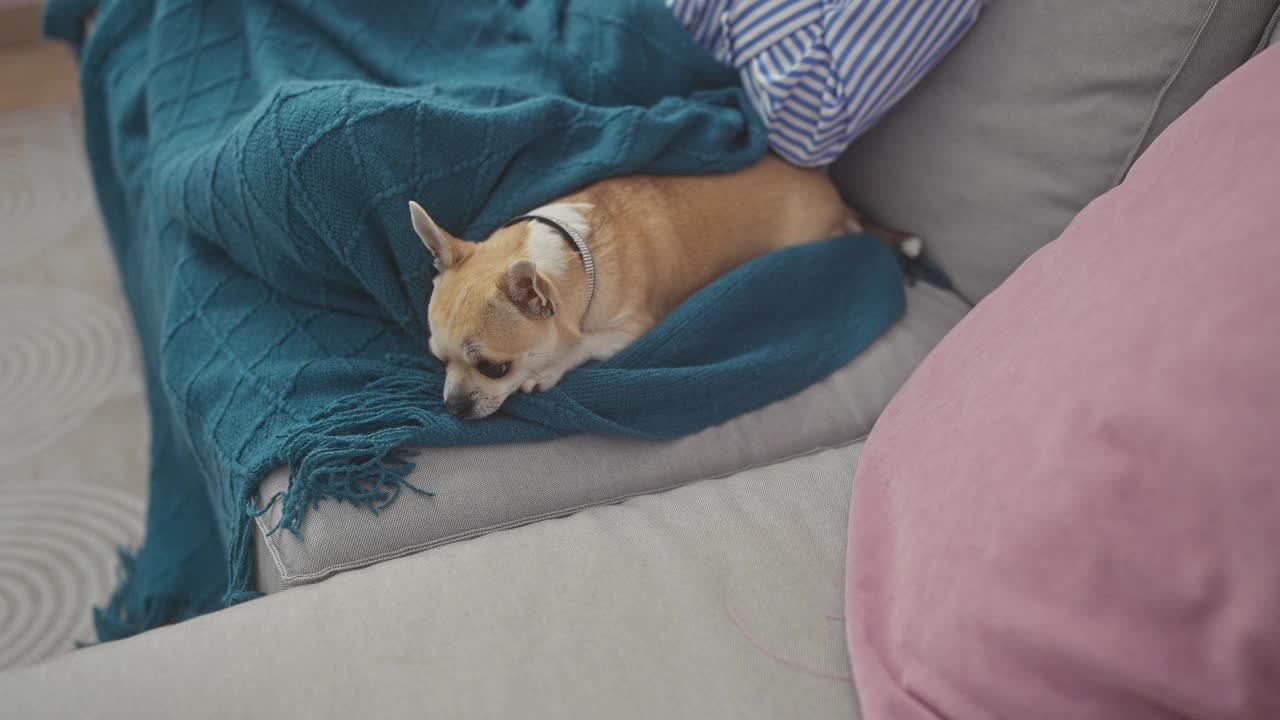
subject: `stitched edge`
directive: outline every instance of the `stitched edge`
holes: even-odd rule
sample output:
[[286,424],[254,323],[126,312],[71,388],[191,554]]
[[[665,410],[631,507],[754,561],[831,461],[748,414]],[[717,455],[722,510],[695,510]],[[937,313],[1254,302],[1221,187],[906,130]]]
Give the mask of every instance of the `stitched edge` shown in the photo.
[[663,493],[695,482],[725,478],[739,473],[768,467],[828,451],[851,447],[865,441],[867,437],[866,433],[842,443],[821,446],[773,460],[744,466],[714,475],[684,480],[657,488],[626,493],[603,500],[585,503],[468,531],[414,545],[361,560],[330,566],[314,573],[299,575],[290,575],[285,572],[281,558],[275,546],[274,539],[266,536],[267,530],[261,517],[255,518],[261,533],[260,540],[266,543],[278,569],[284,589],[311,583],[345,571],[353,570],[424,551],[436,547],[475,538],[494,532],[532,524],[540,521],[568,516],[589,508],[618,504],[635,497]]
[[1269,46],[1275,30],[1280,20],[1280,6],[1279,4],[1265,28],[1258,44],[1251,55],[1251,57],[1259,54]]
[[1122,182],[1146,143],[1155,120],[1171,87],[1181,75],[1194,52],[1201,42],[1211,21],[1217,13],[1221,0],[1214,0],[1204,16],[1197,31],[1185,51],[1182,57],[1157,94],[1137,139],[1131,148],[1109,187],[1113,188]]
[[[260,534],[255,538],[255,542],[264,544],[272,558],[279,573],[279,576],[285,588],[289,587],[287,578],[291,577],[287,573],[282,559],[276,546],[274,539],[267,534],[269,530],[262,519],[262,516],[255,516],[254,521],[257,525]],[[262,591],[262,587],[257,587],[257,577],[255,577],[255,589]]]

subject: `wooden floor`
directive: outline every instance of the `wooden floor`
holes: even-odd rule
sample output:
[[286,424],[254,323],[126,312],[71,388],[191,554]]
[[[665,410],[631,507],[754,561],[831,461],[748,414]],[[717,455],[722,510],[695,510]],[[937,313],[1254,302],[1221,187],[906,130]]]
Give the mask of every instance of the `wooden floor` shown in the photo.
[[76,67],[71,51],[63,44],[41,39],[39,35],[39,11],[37,5],[0,8],[0,112],[44,107],[73,105],[77,103]]

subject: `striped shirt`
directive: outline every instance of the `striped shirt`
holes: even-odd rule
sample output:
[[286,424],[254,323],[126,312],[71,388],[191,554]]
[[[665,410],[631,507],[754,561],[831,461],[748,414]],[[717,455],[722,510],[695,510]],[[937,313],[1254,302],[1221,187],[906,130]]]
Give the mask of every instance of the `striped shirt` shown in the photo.
[[773,151],[799,166],[818,166],[832,163],[853,140],[877,122],[960,39],[976,19],[984,0],[666,0],[666,4],[698,43],[720,61],[737,69],[752,105],[764,119]]

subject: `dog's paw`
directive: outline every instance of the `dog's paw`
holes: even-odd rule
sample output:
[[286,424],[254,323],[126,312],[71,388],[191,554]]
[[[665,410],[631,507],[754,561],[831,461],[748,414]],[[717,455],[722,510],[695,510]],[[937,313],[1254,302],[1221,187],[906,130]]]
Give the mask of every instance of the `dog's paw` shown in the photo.
[[563,377],[563,373],[549,371],[541,374],[537,377],[531,378],[527,380],[522,384],[521,389],[526,393],[532,394],[545,392],[550,390],[555,387],[559,380]]

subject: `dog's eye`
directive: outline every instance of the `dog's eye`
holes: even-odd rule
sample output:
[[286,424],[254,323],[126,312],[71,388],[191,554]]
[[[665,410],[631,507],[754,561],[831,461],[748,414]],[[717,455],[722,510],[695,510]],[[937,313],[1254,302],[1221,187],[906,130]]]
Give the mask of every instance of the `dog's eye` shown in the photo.
[[510,368],[510,363],[495,364],[487,360],[481,360],[477,363],[476,367],[479,372],[490,379],[499,379],[506,375]]

